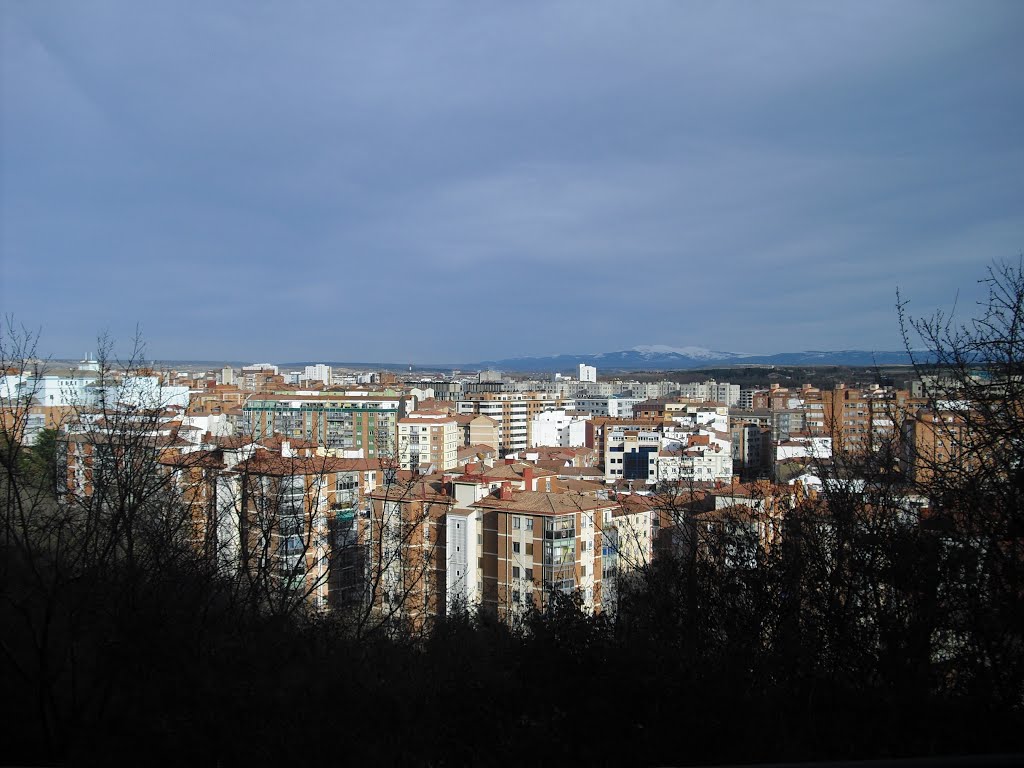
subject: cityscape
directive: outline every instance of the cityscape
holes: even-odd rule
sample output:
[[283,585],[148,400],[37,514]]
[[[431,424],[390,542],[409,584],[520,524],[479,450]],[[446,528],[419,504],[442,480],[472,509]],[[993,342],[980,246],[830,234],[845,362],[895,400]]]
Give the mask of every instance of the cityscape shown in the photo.
[[1014,765],[1024,757],[1024,4],[1011,0],[906,0],[900,3],[730,2],[325,3],[12,0],[0,6],[0,709],[0,765],[257,765],[302,762],[380,765]]
[[[893,547],[930,542],[953,546],[965,518],[983,550],[1002,539],[1017,510],[1013,474],[1020,448],[1002,436],[1017,433],[1020,376],[1018,344],[1003,337],[1007,359],[962,359],[967,350],[938,346],[918,364],[877,367],[738,365],[728,368],[743,385],[709,377],[706,371],[606,372],[585,363],[551,374],[353,368],[323,363],[161,367],[142,358],[115,361],[107,347],[76,362],[37,358],[36,337],[7,327],[1,392],[9,547],[52,547],[55,558],[99,558],[93,569],[139,568],[194,579],[253,619],[301,622],[358,645],[427,643],[456,627],[532,642],[566,621],[567,612],[611,642],[630,623],[680,619],[651,605],[652,590],[679,590],[677,567],[697,568],[694,597],[721,599],[723,615],[702,610],[688,621],[749,620],[752,606],[734,603],[733,589],[748,600],[793,568],[793,552],[837,579],[835,558],[845,555],[861,563],[841,579],[865,579],[870,589],[907,589],[891,581]],[[897,621],[908,630],[923,620],[931,633],[916,660],[948,675],[974,650],[960,611],[906,612],[925,586],[911,581],[910,592],[880,605],[851,604],[861,642],[874,636],[881,659],[888,654],[879,622]],[[1014,291],[1016,318],[1024,307],[1024,271],[1009,264],[998,274]],[[999,514],[977,519],[963,507],[983,493]],[[937,569],[943,589],[968,588],[974,579]],[[803,597],[800,610],[826,618],[828,606]],[[569,635],[549,650],[567,654],[583,638]],[[791,600],[784,591],[772,594],[772,609],[782,612]],[[718,635],[722,649],[757,637]],[[114,537],[99,552],[87,532]],[[1005,561],[983,579],[1006,576]],[[769,631],[778,643],[785,623]],[[877,572],[872,557],[891,563]]]

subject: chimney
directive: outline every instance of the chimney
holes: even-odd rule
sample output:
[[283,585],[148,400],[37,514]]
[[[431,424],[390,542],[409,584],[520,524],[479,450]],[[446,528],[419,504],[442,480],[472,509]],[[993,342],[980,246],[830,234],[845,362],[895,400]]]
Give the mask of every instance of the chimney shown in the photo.
[[512,491],[510,482],[505,481],[500,485],[499,498],[504,501],[512,500]]
[[526,490],[531,491],[535,490],[534,477],[534,470],[532,466],[526,466],[523,470],[523,479]]
[[477,464],[474,462],[468,462],[465,466],[465,474],[470,475],[476,473],[477,469]]

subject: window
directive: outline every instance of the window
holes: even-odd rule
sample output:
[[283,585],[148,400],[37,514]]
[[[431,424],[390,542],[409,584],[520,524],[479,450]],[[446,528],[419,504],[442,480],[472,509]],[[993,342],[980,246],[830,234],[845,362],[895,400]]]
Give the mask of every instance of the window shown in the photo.
[[527,518],[525,528],[528,530],[533,530],[534,525],[534,521],[533,518]]
[[525,554],[529,556],[532,556],[534,552],[534,545],[531,543],[527,543],[526,546],[526,550]]
[[513,529],[521,529],[521,518],[514,516],[512,519],[513,525]]
[[513,566],[512,570],[512,574],[513,578],[520,578],[520,568],[517,566]]
[[525,571],[525,578],[532,581],[533,579],[533,570],[530,568],[526,568]]
[[513,545],[513,552],[516,553],[520,553],[520,543],[518,542],[514,542]]
[[586,576],[587,574],[587,569],[586,565],[582,565],[581,568],[581,576]]

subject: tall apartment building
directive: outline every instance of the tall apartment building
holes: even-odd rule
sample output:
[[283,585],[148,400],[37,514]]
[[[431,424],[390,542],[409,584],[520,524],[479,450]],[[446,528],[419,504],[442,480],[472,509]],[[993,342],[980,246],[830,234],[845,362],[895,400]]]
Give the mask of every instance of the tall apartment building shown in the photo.
[[582,383],[597,383],[597,370],[595,366],[589,366],[581,363],[578,367],[579,371],[578,381]]
[[244,366],[241,370],[241,375],[239,385],[242,389],[249,391],[258,391],[268,378],[273,378],[279,376],[279,371],[278,366],[268,363],[260,363]]
[[720,402],[730,406],[739,405],[741,393],[739,385],[732,385],[726,382],[719,383],[712,378],[702,383],[688,383],[678,385],[679,396],[696,400]]
[[503,620],[515,619],[533,607],[544,608],[554,592],[568,593],[579,590],[587,610],[602,610],[602,521],[611,517],[619,505],[615,501],[559,491],[551,474],[522,464],[502,464],[490,469],[469,465],[465,474],[424,476],[393,494],[381,488],[372,494],[373,511],[366,527],[368,566],[377,593],[373,597],[374,605],[415,625],[458,607],[472,609],[478,606]]
[[609,417],[605,418],[594,418],[586,422],[586,446],[595,449],[598,456],[604,458],[606,454],[606,444],[609,435],[618,430],[628,429],[642,431],[653,431],[659,428],[663,423],[662,419],[644,418],[624,418],[616,419]]
[[617,502],[571,493],[549,493],[533,491],[515,491],[508,485],[501,485],[496,494],[484,496],[470,507],[479,512],[477,535],[480,542],[478,560],[480,595],[482,606],[504,620],[509,620],[533,607],[544,608],[554,592],[569,593],[579,589],[585,610],[602,610],[602,520],[619,506]]
[[274,435],[305,439],[327,448],[348,451],[363,451],[363,457],[370,458],[394,454],[397,450],[397,420],[405,413],[406,403],[401,396],[375,394],[364,396],[350,396],[325,393],[321,395],[254,395],[243,406],[243,418],[247,433],[258,439]]
[[851,451],[878,450],[885,441],[896,435],[905,417],[925,403],[910,396],[910,391],[874,386],[864,389],[847,387],[840,383],[833,390],[822,390],[806,387],[801,391],[805,430],[812,434],[833,437],[834,449]]
[[498,422],[499,440],[499,450],[504,454],[523,450],[531,446],[531,422],[543,411],[571,407],[573,402],[535,392],[522,392],[492,393],[488,392],[465,396],[457,402],[456,406],[458,414],[481,414]]
[[541,412],[531,422],[531,447],[544,446],[576,447],[583,446],[586,438],[585,419],[569,413],[563,409]]
[[771,445],[772,443],[770,429],[751,421],[730,421],[731,446],[733,461],[735,469],[753,473],[765,471],[769,468],[772,456]]
[[980,464],[981,458],[978,454],[978,446],[972,438],[970,427],[971,413],[964,411],[937,411],[923,408],[905,417],[902,424],[902,454],[900,458],[900,467],[907,479],[915,483],[928,483],[939,473],[946,473],[952,468],[962,472],[970,472]]
[[332,374],[332,370],[331,366],[324,364],[314,364],[316,365],[305,366],[303,374],[299,377],[301,381],[317,381],[321,382],[326,386],[331,385]]
[[754,394],[757,391],[753,388],[743,387],[740,391],[738,402],[736,404],[738,408],[745,410],[749,410],[753,409]]
[[439,417],[433,418],[415,418],[407,417],[398,419],[398,455],[400,469],[410,471],[446,471],[457,466],[457,455],[461,440],[461,429],[454,418]]
[[[293,456],[284,441],[280,455],[269,450],[259,450],[224,474],[218,493],[220,500],[231,498],[237,510],[233,517],[241,524],[234,536],[240,549],[240,565],[244,568],[261,570],[281,587],[299,592],[316,607],[327,608],[331,587],[344,588],[342,571],[329,580],[333,553],[339,550],[338,524],[346,519],[354,521],[361,489],[366,490],[364,476],[378,472],[359,462],[322,456]],[[334,595],[333,602],[338,603],[340,596]],[[359,581],[360,573],[351,581]]]
[[696,434],[690,435],[686,444],[667,449],[663,448],[657,459],[657,480],[676,483],[727,481],[733,476],[734,467],[730,443],[726,441],[709,440],[707,435]]
[[605,437],[604,457],[605,479],[608,484],[622,480],[627,481],[636,481],[641,484],[654,484],[658,479],[658,459],[660,451],[661,437],[660,431],[644,431],[618,427],[611,430]]
[[622,418],[633,416],[633,407],[643,401],[642,398],[620,395],[616,395],[608,397],[598,397],[586,395],[576,398],[576,409],[582,411],[588,411],[595,417],[603,417]]

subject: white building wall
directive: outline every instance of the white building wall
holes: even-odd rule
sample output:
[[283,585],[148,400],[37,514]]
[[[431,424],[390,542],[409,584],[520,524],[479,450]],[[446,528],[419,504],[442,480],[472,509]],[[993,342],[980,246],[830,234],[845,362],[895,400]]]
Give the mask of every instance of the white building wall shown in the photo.
[[531,422],[531,438],[529,447],[545,446],[578,447],[585,445],[585,420],[567,414],[565,410],[555,410],[541,413]]
[[449,512],[446,516],[446,601],[448,611],[457,606],[471,608],[480,602],[480,586],[478,582],[477,560],[479,555],[477,541],[477,519],[481,513],[475,512],[464,515]]

